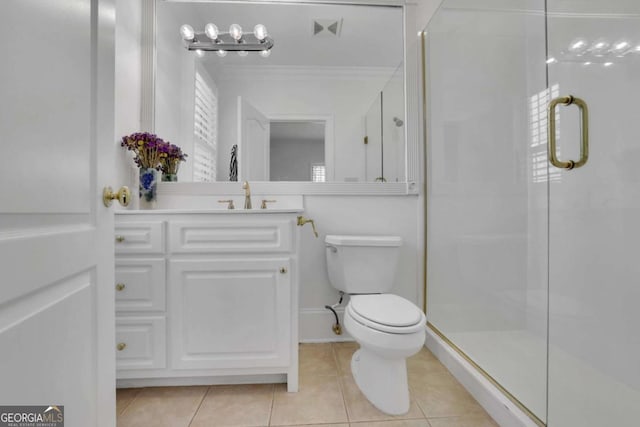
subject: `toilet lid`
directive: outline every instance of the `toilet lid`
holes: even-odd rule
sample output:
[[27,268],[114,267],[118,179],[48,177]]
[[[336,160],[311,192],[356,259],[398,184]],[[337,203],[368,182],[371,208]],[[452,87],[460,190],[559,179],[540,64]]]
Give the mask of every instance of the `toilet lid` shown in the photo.
[[368,295],[352,295],[349,304],[354,312],[361,317],[371,322],[386,326],[395,327],[408,327],[416,325],[422,322],[424,318],[422,311],[411,302],[401,297],[391,294],[372,294]]

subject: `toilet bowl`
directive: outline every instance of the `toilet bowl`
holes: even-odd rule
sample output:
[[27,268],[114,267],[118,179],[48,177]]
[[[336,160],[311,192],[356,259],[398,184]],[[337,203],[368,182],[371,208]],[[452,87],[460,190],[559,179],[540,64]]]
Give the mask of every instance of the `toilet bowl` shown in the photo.
[[345,310],[344,321],[345,330],[360,344],[360,349],[355,352],[350,363],[354,379],[360,390],[374,406],[386,413],[396,415],[408,413],[410,403],[406,365],[406,358],[418,352],[424,346],[426,316],[415,304],[401,297],[386,292],[392,288],[401,240],[395,236],[329,236],[325,238],[328,271],[332,286],[351,295],[350,300]]

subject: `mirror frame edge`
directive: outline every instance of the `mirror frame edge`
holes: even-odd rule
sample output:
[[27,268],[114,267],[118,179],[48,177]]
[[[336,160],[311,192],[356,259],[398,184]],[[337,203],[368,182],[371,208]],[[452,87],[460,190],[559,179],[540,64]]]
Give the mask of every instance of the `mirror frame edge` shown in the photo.
[[[377,6],[390,6],[403,7],[403,38],[405,126],[404,132],[405,144],[405,182],[392,183],[368,182],[327,182],[323,183],[303,182],[276,182],[264,181],[251,183],[254,189],[266,194],[341,195],[419,195],[418,181],[420,176],[419,145],[419,109],[413,114],[409,114],[410,100],[417,108],[419,101],[419,73],[417,55],[411,62],[411,73],[407,64],[409,57],[409,40],[411,33],[408,29],[407,20],[407,5],[404,0],[350,0],[350,4]],[[156,48],[155,37],[156,31],[157,3],[164,0],[142,0],[141,39],[141,115],[140,119],[141,129],[146,129],[151,132],[155,131]],[[226,182],[200,183],[189,182],[179,183],[161,183],[158,187],[158,194],[204,195],[209,194],[236,194],[238,182]],[[321,4],[344,4],[334,0],[297,0],[296,3]],[[246,3],[291,3],[291,0],[247,0]],[[411,91],[409,84],[411,78]]]

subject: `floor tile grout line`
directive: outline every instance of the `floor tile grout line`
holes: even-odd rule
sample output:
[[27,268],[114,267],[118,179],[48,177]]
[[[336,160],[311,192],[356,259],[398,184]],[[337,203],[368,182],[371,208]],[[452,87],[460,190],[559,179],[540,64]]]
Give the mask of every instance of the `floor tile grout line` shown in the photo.
[[347,418],[347,423],[350,424],[351,422],[351,417],[348,404],[347,405],[347,400],[344,392],[344,388],[342,380],[343,375],[342,375],[338,361],[338,357],[336,351],[334,343],[331,343],[331,347],[334,358],[334,361],[336,365],[338,387],[339,387],[342,397],[344,407]]
[[[116,418],[124,414],[125,412],[133,403],[138,397],[144,388],[139,388],[132,399],[129,402],[122,410],[118,415],[117,410],[116,412]],[[116,388],[116,392],[117,394],[117,390]]]
[[208,395],[212,387],[213,386],[208,386],[207,389],[203,395],[203,396],[198,406],[187,425],[187,427],[190,427],[192,423],[200,409],[204,401]]
[[275,402],[275,396],[276,388],[276,384],[273,384],[272,387],[271,403],[270,407],[268,423],[267,426],[271,426],[272,425],[271,423],[273,414],[273,410]]

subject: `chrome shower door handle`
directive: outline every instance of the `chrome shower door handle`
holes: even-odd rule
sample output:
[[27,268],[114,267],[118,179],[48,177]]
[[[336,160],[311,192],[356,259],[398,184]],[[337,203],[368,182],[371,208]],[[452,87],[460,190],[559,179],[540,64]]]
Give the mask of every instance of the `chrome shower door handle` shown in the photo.
[[[558,168],[570,170],[583,166],[587,163],[589,154],[589,141],[588,126],[589,122],[587,105],[585,101],[579,98],[570,95],[553,99],[549,104],[548,111],[548,152],[549,162],[554,166]],[[556,117],[555,119],[556,107],[560,104],[568,106],[574,104],[580,109],[581,115],[581,137],[580,158],[577,162],[572,160],[562,161],[558,159],[556,151]]]

